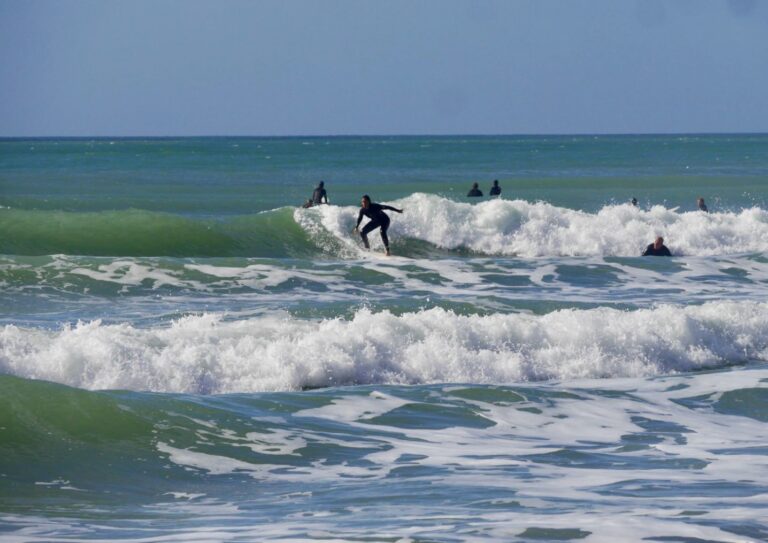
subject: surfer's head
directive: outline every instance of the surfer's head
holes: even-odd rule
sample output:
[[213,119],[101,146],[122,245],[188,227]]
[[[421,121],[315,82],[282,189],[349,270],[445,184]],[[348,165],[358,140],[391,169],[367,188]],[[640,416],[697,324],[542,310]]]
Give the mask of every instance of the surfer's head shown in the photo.
[[366,194],[362,196],[361,202],[361,206],[365,209],[369,207],[371,200],[369,195]]

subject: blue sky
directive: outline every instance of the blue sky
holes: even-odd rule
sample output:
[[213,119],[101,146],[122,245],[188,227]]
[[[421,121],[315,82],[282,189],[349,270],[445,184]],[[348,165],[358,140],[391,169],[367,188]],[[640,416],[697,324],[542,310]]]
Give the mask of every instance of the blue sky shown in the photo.
[[737,132],[768,131],[768,2],[760,0],[379,0],[256,0],[252,1],[138,0],[0,0],[0,136],[85,136],[389,134],[479,134]]

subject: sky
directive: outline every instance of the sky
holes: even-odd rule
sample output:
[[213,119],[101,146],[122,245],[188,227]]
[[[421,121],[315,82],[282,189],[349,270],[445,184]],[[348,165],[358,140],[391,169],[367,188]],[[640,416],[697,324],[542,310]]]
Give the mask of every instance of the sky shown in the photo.
[[488,134],[768,132],[768,0],[465,0],[0,0],[0,137],[57,136],[326,135],[379,134]]

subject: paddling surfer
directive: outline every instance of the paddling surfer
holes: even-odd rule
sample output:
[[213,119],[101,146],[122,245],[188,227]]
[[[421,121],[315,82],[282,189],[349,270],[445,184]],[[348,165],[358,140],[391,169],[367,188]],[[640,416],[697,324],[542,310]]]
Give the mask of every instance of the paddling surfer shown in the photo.
[[649,244],[641,256],[672,256],[668,248],[663,244],[664,240],[662,236],[658,236],[653,243]]
[[389,242],[387,234],[387,230],[390,224],[390,217],[383,211],[390,210],[401,214],[403,209],[398,209],[387,205],[371,202],[369,195],[365,194],[361,200],[361,208],[358,215],[357,223],[353,231],[358,233],[360,224],[364,216],[369,218],[370,220],[359,233],[366,249],[370,249],[370,247],[367,235],[376,228],[380,226],[380,233],[385,249],[386,255],[390,256]]

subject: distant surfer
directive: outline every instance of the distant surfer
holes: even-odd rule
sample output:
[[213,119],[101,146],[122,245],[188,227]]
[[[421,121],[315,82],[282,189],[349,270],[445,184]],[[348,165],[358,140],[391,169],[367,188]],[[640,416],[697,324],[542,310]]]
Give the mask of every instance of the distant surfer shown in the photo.
[[467,197],[482,197],[483,195],[482,191],[479,188],[478,182],[474,182],[470,190],[467,195]]
[[635,207],[638,207],[638,201],[634,196],[631,200],[631,205]]
[[645,250],[642,254],[642,256],[672,256],[668,248],[664,244],[664,240],[662,236],[658,236],[653,243],[649,244]]
[[312,206],[323,204],[329,204],[326,190],[324,187],[324,181],[320,181],[318,185],[314,190],[311,198]]
[[705,212],[708,212],[708,209],[706,205],[703,197],[698,197],[697,200],[697,204],[698,210]]
[[501,193],[501,188],[500,188],[498,180],[494,180],[493,183],[492,187],[490,188],[489,195],[492,196],[499,196]]
[[361,203],[361,207],[354,232],[358,232],[360,224],[364,216],[371,219],[359,233],[366,249],[370,249],[370,247],[367,235],[376,228],[380,226],[380,233],[385,249],[386,255],[390,255],[389,242],[387,234],[387,230],[390,224],[390,217],[383,211],[390,210],[399,213],[403,213],[403,209],[399,209],[386,205],[372,202],[368,194],[362,196]]

